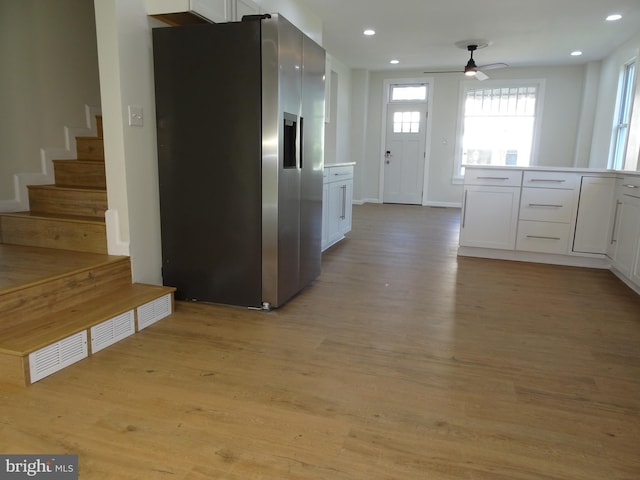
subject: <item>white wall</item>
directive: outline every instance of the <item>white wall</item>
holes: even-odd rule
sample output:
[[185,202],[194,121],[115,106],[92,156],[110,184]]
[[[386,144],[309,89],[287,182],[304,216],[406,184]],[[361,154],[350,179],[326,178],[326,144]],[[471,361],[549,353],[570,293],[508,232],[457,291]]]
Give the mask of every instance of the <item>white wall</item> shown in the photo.
[[[131,256],[133,280],[137,282],[161,283],[161,250],[154,95],[151,27],[161,24],[147,16],[144,0],[95,0],[95,8],[101,81],[109,210],[107,216],[109,252],[115,254],[127,254]],[[141,127],[128,126],[128,105],[142,106],[145,124]]]
[[351,69],[334,57],[327,55],[328,61],[326,75],[329,79],[329,94],[326,99],[329,105],[327,122],[325,126],[325,164],[340,163],[352,161],[350,148],[351,140],[351,74]]
[[0,201],[15,199],[13,179],[15,173],[41,173],[40,148],[65,149],[64,127],[86,127],[85,106],[100,106],[100,95],[93,4],[84,0],[22,0],[0,2],[0,71],[0,90],[2,97],[2,114],[0,118]]
[[[582,110],[582,96],[586,69],[585,65],[538,68],[513,68],[491,71],[491,79],[517,79],[540,78],[545,79],[545,95],[543,109],[543,117],[538,154],[534,161],[537,165],[570,167],[574,165],[577,139]],[[452,182],[459,111],[461,81],[467,81],[461,74],[441,74],[434,77],[430,87],[433,91],[433,103],[429,109],[431,125],[431,143],[428,147],[428,186],[425,204],[442,205],[459,204],[463,187]],[[354,187],[356,200],[377,201],[381,198],[380,175],[381,150],[384,80],[391,78],[414,78],[424,76],[423,72],[411,71],[385,71],[381,72],[371,72],[367,75],[354,75],[353,91],[368,91],[367,106],[359,111],[357,115],[366,115],[366,127],[363,164],[355,171],[365,177]]]

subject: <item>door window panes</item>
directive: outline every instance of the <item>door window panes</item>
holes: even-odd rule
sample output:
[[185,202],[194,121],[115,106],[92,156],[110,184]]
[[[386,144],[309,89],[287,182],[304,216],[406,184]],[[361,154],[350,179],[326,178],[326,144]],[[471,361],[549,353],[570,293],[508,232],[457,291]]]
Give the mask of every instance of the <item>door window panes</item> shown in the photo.
[[393,133],[419,133],[420,129],[420,112],[416,111],[402,111],[400,112],[395,112],[393,118]]

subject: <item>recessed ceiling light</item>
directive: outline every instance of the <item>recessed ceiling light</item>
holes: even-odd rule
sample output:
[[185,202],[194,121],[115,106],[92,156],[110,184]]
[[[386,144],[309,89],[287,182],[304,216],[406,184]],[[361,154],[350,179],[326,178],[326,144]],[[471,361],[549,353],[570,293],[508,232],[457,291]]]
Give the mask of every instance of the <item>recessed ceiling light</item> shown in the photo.
[[363,34],[367,36],[372,36],[376,34],[375,30],[371,29],[368,29],[364,30]]
[[578,50],[571,52],[571,56],[579,56],[583,54],[583,52]]
[[388,63],[393,64],[398,64],[400,63],[399,60],[395,59],[393,59]]
[[612,14],[606,17],[607,22],[608,21],[614,21],[618,20],[622,18],[622,15],[618,14]]

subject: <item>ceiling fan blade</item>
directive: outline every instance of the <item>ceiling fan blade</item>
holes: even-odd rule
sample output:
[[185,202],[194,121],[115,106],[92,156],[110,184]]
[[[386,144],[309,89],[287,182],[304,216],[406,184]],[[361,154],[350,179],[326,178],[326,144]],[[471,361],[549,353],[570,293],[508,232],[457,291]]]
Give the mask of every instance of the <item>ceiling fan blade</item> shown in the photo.
[[480,81],[483,81],[488,79],[490,77],[481,71],[479,70],[478,70],[475,75],[475,78]]
[[484,65],[477,67],[481,70],[487,70],[496,69],[507,68],[509,65],[505,63],[493,63],[491,64]]
[[446,73],[463,73],[463,71],[458,70],[456,71],[432,71],[422,72],[425,74],[429,74]]

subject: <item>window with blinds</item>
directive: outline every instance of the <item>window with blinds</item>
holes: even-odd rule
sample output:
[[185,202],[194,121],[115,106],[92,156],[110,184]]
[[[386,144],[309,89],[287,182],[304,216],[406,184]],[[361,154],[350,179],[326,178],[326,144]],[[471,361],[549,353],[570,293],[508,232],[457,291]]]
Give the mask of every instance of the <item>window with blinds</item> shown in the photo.
[[458,176],[463,177],[465,165],[529,166],[531,161],[540,88],[538,83],[520,85],[477,88],[467,87],[463,94],[463,104],[462,139],[458,157]]

